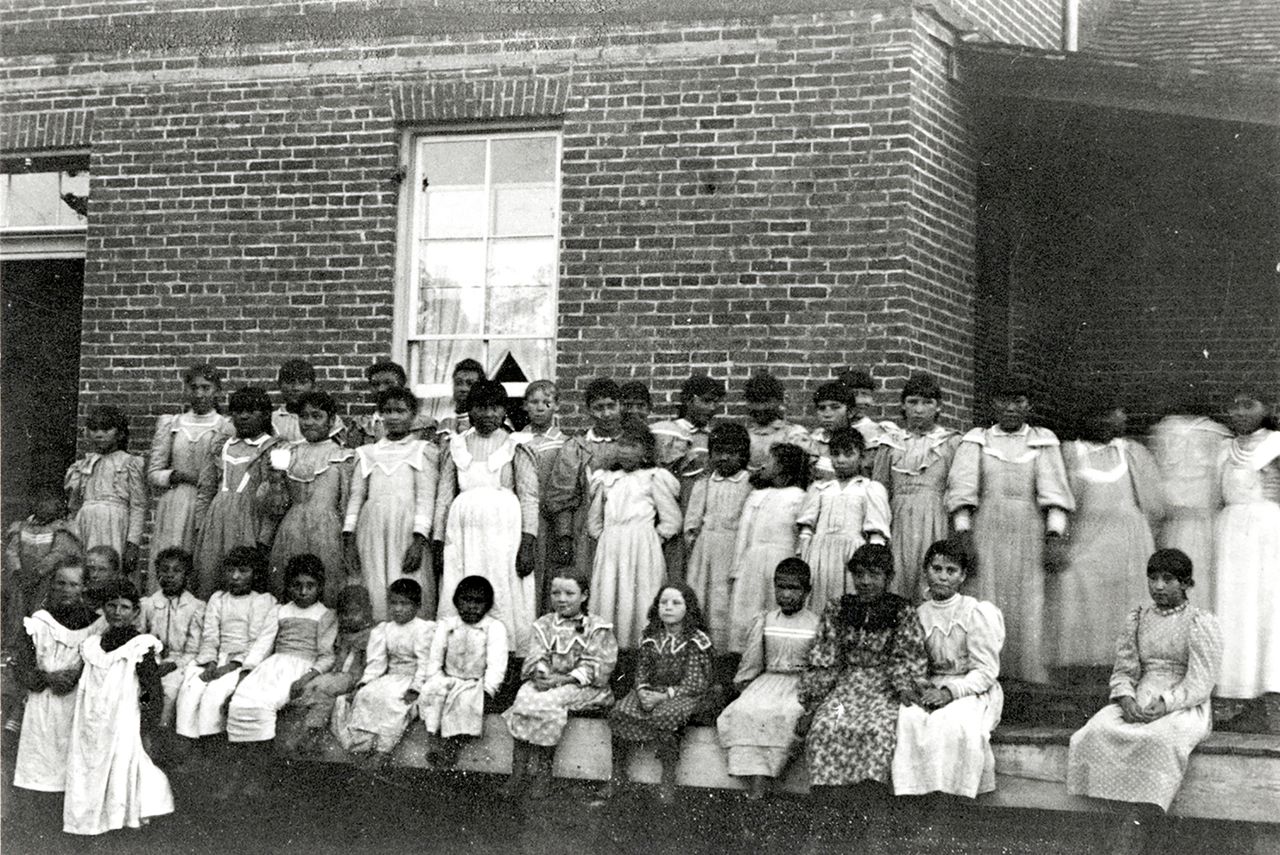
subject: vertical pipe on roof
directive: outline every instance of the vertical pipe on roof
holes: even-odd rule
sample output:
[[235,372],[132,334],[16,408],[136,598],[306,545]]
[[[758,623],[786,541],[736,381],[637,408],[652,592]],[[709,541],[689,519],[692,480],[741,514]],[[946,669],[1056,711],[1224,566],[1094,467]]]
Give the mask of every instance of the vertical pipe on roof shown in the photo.
[[1078,48],[1079,16],[1079,0],[1062,0],[1062,51],[1067,52],[1076,52]]

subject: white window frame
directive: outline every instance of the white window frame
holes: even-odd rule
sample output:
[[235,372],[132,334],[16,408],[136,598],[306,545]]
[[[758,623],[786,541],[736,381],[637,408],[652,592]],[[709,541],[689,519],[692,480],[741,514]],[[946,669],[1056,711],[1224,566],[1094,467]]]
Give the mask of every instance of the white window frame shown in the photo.
[[[82,225],[42,226],[0,226],[0,260],[27,260],[77,258],[86,258],[88,223]],[[26,159],[37,160],[54,158],[83,159],[88,163],[91,153],[86,149],[47,149],[26,152],[6,153],[3,159],[9,162]],[[2,175],[13,174],[8,170],[3,170]],[[92,187],[92,172],[89,179]]]
[[[423,175],[421,144],[426,141],[440,142],[482,139],[487,140],[540,137],[554,139],[554,180],[557,196],[557,211],[553,238],[557,256],[552,275],[552,306],[558,306],[560,262],[563,134],[559,124],[500,123],[481,126],[406,127],[401,138],[402,176],[398,213],[396,283],[394,309],[393,356],[404,365],[415,393],[421,399],[439,401],[452,399],[452,382],[426,383],[417,382],[420,373],[415,346],[418,342],[483,340],[486,349],[505,341],[522,341],[544,337],[518,333],[504,334],[419,334],[415,328],[419,310],[420,281],[419,250],[426,214],[421,184]],[[552,353],[550,377],[529,379],[554,379],[558,344],[558,312],[553,309],[550,339]],[[527,383],[504,383],[508,396],[522,397]],[[485,183],[487,191],[492,187],[488,172],[493,164],[487,156]],[[502,236],[490,234],[487,225],[485,238],[486,256],[489,241]],[[493,220],[486,211],[486,223]],[[487,205],[492,192],[486,192]]]

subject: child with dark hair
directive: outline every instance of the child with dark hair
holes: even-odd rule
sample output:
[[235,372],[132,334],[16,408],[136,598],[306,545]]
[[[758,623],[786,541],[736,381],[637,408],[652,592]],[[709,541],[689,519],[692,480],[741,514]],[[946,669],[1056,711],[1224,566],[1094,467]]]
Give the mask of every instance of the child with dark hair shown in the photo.
[[374,620],[385,620],[387,584],[403,576],[416,582],[424,589],[422,613],[435,614],[436,588],[429,545],[436,500],[439,452],[434,444],[415,437],[411,431],[418,399],[405,387],[393,387],[381,393],[378,405],[387,434],[375,443],[358,447],[343,529],[347,567],[359,567],[366,590],[370,593]]
[[11,525],[6,532],[3,556],[3,582],[0,586],[0,593],[3,597],[3,647],[9,650],[24,637],[23,620],[45,604],[54,570],[64,559],[71,558],[79,562],[82,548],[71,520],[67,519],[66,501],[62,491],[51,484],[38,490],[31,508],[32,513],[26,519]]
[[462,433],[471,427],[467,405],[468,396],[473,385],[478,382],[488,379],[485,369],[476,359],[465,358],[456,363],[451,374],[453,412],[440,418],[436,430],[436,441],[442,445],[450,435]]
[[326,583],[321,600],[333,605],[346,580],[342,543],[343,518],[347,508],[355,455],[353,450],[344,447],[331,437],[330,430],[336,414],[336,404],[328,393],[313,390],[300,395],[295,404],[303,440],[271,451],[270,499],[276,512],[284,512],[276,531],[270,556],[271,590],[278,598],[286,591],[283,579],[287,563],[294,555],[309,554],[319,557],[324,564]]
[[388,619],[376,625],[369,634],[364,666],[352,695],[337,699],[331,722],[332,731],[345,750],[355,754],[367,754],[372,767],[380,767],[387,762],[416,713],[417,704],[426,680],[436,623],[419,617],[422,598],[422,588],[411,579],[401,578],[391,582],[386,595]]
[[504,428],[506,392],[497,381],[482,380],[473,384],[468,395],[467,410],[471,427],[461,433],[451,434],[443,448],[433,530],[443,556],[439,617],[452,616],[452,591],[464,575],[484,576],[495,589],[494,618],[503,622],[513,649],[522,655],[536,614],[535,570],[539,509],[539,496],[536,463],[529,447]]
[[947,504],[956,532],[971,531],[980,573],[971,589],[978,598],[992,602],[1005,616],[1007,640],[1003,671],[1006,676],[1034,683],[1048,683],[1050,658],[1045,630],[1044,593],[1046,570],[1046,538],[1053,542],[1065,533],[1068,513],[1075,508],[1057,437],[1048,429],[1030,426],[1031,404],[1023,384],[1005,381],[995,393],[991,403],[998,422],[989,428],[974,428],[962,438],[948,477]]
[[[557,424],[558,389],[550,380],[537,380],[527,385],[522,403],[528,421],[525,428],[515,435],[518,441],[524,444],[534,456],[538,480],[540,498],[545,496],[550,486],[554,465],[561,449],[569,437]],[[548,573],[552,562],[554,519],[547,509],[545,501],[540,501],[534,576],[536,611],[540,611],[547,602],[550,580]]]
[[646,426],[637,419],[625,422],[616,442],[616,468],[594,474],[588,532],[597,542],[591,582],[592,610],[613,624],[620,646],[632,650],[640,643],[646,606],[660,587],[667,570],[663,554],[662,542],[679,534],[682,518],[679,506],[679,483],[669,471],[654,466],[655,438]]
[[1175,549],[1162,549],[1153,554],[1146,565],[1150,603],[1133,609],[1117,642],[1109,703],[1069,740],[1066,786],[1069,793],[1122,803],[1127,810],[1118,822],[1111,852],[1135,855],[1142,851],[1149,823],[1163,816],[1180,789],[1191,752],[1213,729],[1210,695],[1223,663],[1223,636],[1215,615],[1187,603],[1187,590],[1194,585],[1192,564],[1186,555]]
[[[303,395],[316,390],[316,373],[312,364],[302,359],[290,359],[281,364],[277,378],[277,383],[282,399],[281,405],[271,413],[272,432],[283,442],[297,442],[303,439],[299,418],[300,401]],[[340,440],[345,430],[345,425],[340,417],[335,416],[330,428],[329,436]]]
[[230,395],[229,408],[236,437],[211,446],[199,478],[196,503],[196,547],[194,551],[198,582],[195,593],[202,598],[211,597],[218,583],[218,572],[222,559],[233,547],[242,546],[260,548],[264,556],[269,552],[277,521],[268,503],[270,451],[280,442],[271,432],[271,404],[266,392],[260,388],[244,387]]
[[926,552],[923,570],[929,597],[916,608],[929,658],[929,677],[917,686],[919,696],[899,708],[892,773],[895,795],[921,795],[937,791],[969,798],[995,789],[994,756],[990,747],[990,734],[999,722],[1003,707],[1003,694],[998,680],[1004,635],[1003,617],[996,606],[959,593],[960,588],[973,574],[973,561],[965,540],[955,537],[933,543]]
[[[356,688],[367,665],[366,656],[372,632],[372,614],[370,598],[363,586],[352,584],[339,591],[335,607],[338,622],[333,662],[329,669],[309,681],[296,692],[291,690],[291,704],[303,710],[304,739],[298,749],[303,753],[313,753],[319,749],[325,730],[329,727],[338,701]],[[420,589],[412,580],[405,579],[392,583],[417,588],[420,600]]]
[[595,544],[587,532],[587,519],[591,498],[590,480],[593,473],[611,468],[616,458],[616,437],[621,429],[620,390],[615,382],[606,378],[595,378],[586,388],[585,401],[592,424],[585,434],[567,439],[556,458],[542,503],[544,511],[554,519],[554,562],[560,565],[571,565],[588,576],[594,565]]
[[799,686],[799,700],[805,711],[797,725],[797,735],[805,737],[813,801],[810,848],[827,852],[837,827],[849,830],[852,838],[841,842],[855,849],[866,833],[872,801],[885,796],[894,750],[899,704],[918,702],[918,686],[926,679],[928,659],[920,623],[911,602],[888,592],[894,564],[889,548],[878,544],[863,544],[847,564],[853,591],[825,604],[806,671]]
[[163,697],[156,657],[163,643],[153,635],[140,633],[135,624],[139,614],[139,594],[130,582],[120,579],[105,587],[103,609],[107,630],[84,640],[81,647],[84,666],[77,689],[67,757],[67,781],[63,809],[63,831],[74,835],[95,835],[127,827],[139,828],[153,817],[173,813],[173,796],[166,775],[152,763],[143,746],[142,729],[159,720]]
[[724,423],[712,429],[709,439],[709,473],[694,483],[683,525],[684,535],[689,552],[687,579],[704,607],[712,640],[718,650],[729,651],[730,582],[733,572],[734,550],[743,509],[752,491],[747,469],[750,452],[750,441],[746,428],[734,423]]
[[637,418],[647,423],[652,413],[652,398],[650,390],[647,384],[639,380],[628,380],[619,385],[619,401],[623,418]]
[[[315,555],[303,554],[292,556],[286,567],[285,584],[290,601],[272,610],[264,626],[242,661],[242,673],[247,672],[232,695],[228,709],[226,729],[229,743],[247,743],[240,769],[256,766],[269,754],[257,746],[275,739],[278,712],[312,680],[329,670],[333,663],[338,620],[336,613],[321,602],[320,597],[325,587],[323,562]],[[261,781],[255,776],[246,789],[261,786]]]
[[222,445],[235,434],[230,420],[216,409],[222,394],[222,375],[213,365],[197,364],[183,371],[183,381],[186,394],[186,407],[182,413],[161,415],[157,421],[147,467],[149,486],[159,495],[150,536],[151,559],[153,572],[160,552],[171,547],[192,551],[196,546],[196,528],[197,486],[201,470],[213,449]]
[[659,793],[662,802],[668,804],[674,800],[680,737],[684,727],[703,702],[710,688],[713,650],[696,594],[682,582],[670,581],[661,586],[650,605],[641,643],[635,687],[614,708],[609,717],[613,746],[609,795],[627,781],[627,754],[631,743],[654,743],[663,770]]
[[100,609],[103,603],[102,592],[108,584],[127,579],[124,573],[121,556],[112,546],[100,545],[85,551],[84,564],[86,572],[86,582],[84,600],[91,608]]
[[68,751],[75,705],[75,692],[83,666],[81,648],[84,641],[105,631],[107,623],[83,602],[85,572],[81,558],[74,555],[62,558],[55,566],[46,605],[22,621],[25,633],[14,652],[14,669],[21,684],[27,689],[13,782],[15,787],[42,792],[63,792],[65,788]]
[[[682,514],[687,508],[693,485],[706,470],[708,455],[708,443],[711,421],[722,410],[725,393],[725,383],[703,374],[694,374],[682,383],[677,419],[657,422],[651,428],[656,440],[656,463],[676,476],[680,484],[679,505]],[[665,556],[669,572],[676,577],[684,577],[687,556],[683,539],[675,538],[666,545]]]
[[927,584],[922,576],[923,558],[930,545],[948,535],[949,517],[945,500],[947,478],[960,438],[959,434],[937,423],[942,397],[941,389],[930,375],[918,373],[910,376],[900,393],[904,428],[886,422],[874,455],[872,477],[888,490],[892,515],[891,545],[896,565],[892,591],[917,603],[926,597]]
[[849,426],[862,434],[867,448],[871,448],[876,445],[887,424],[874,421],[868,414],[875,405],[876,384],[867,371],[855,369],[847,369],[839,374],[835,381],[845,387],[847,394]]
[[419,712],[430,735],[437,737],[432,759],[440,765],[452,766],[461,747],[460,737],[479,737],[482,733],[485,696],[494,697],[503,682],[508,664],[508,643],[504,624],[488,615],[494,603],[494,590],[489,580],[479,576],[467,576],[460,581],[454,591],[453,603],[456,614],[439,620],[434,634],[426,676],[418,703]]
[[863,466],[864,438],[853,428],[836,429],[830,436],[829,451],[835,477],[811,484],[796,520],[799,531],[800,554],[810,566],[813,574],[813,602],[822,609],[829,600],[846,593],[846,566],[855,551],[865,542],[885,544],[889,541],[891,515],[887,493],[883,485],[862,476]]
[[749,778],[749,800],[763,797],[766,780],[780,776],[792,758],[796,740],[795,727],[803,712],[798,699],[798,687],[815,638],[820,617],[804,606],[811,588],[809,566],[794,556],[780,561],[773,576],[776,609],[758,614],[752,624],[734,682],[741,695],[724,710],[716,722],[720,743],[726,750],[729,775]]
[[849,416],[851,397],[848,387],[837,381],[821,384],[815,391],[813,398],[818,424],[810,433],[807,447],[812,459],[812,475],[814,480],[824,480],[834,478],[834,473],[829,454],[829,444],[832,431],[850,427]]
[[506,787],[508,797],[519,794],[527,769],[533,769],[532,797],[546,795],[554,752],[571,713],[608,708],[614,702],[609,680],[617,661],[618,646],[611,623],[585,610],[591,592],[589,580],[567,568],[554,571],[551,583],[552,613],[541,616],[534,624],[529,651],[521,667],[522,684],[511,707],[503,715],[513,738],[512,774]]
[[755,472],[767,462],[769,448],[780,443],[789,443],[804,447],[807,443],[809,434],[803,427],[785,420],[785,394],[781,382],[771,374],[763,372],[750,377],[744,386],[744,397],[752,424],[748,427],[750,438],[750,469]]
[[142,458],[128,452],[129,426],[127,417],[115,406],[103,405],[91,410],[86,421],[86,435],[92,450],[68,468],[64,481],[69,508],[74,518],[78,538],[86,550],[100,545],[110,546],[122,556],[126,573],[134,572],[139,556],[147,508],[145,464]]
[[271,594],[256,591],[265,583],[267,565],[262,553],[254,547],[240,546],[233,548],[222,562],[222,588],[211,597],[206,606],[199,648],[193,662],[187,666],[175,707],[175,730],[178,735],[193,739],[220,734],[226,727],[224,708],[239,684],[244,663],[256,641],[276,618],[278,601]]
[[163,694],[163,705],[159,723],[164,728],[173,724],[177,695],[185,676],[186,669],[197,657],[201,644],[206,603],[193,595],[186,587],[194,574],[194,563],[190,553],[178,547],[168,547],[157,554],[154,570],[159,589],[140,602],[140,627],[142,631],[158,638],[162,644],[158,668]]
[[771,447],[765,465],[751,477],[752,492],[746,500],[739,523],[732,567],[729,618],[729,652],[741,653],[745,650],[748,632],[757,614],[768,610],[773,601],[773,574],[781,560],[796,556],[798,531],[796,521],[809,484],[810,459],[799,446],[784,443]]

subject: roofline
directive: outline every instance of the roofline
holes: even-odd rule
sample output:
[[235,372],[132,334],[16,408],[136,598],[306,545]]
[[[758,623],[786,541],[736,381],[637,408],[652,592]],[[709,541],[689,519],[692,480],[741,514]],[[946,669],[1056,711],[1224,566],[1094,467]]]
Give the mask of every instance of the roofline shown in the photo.
[[961,84],[978,97],[1011,97],[1280,127],[1280,75],[1260,71],[1255,73],[1113,59],[1084,53],[1052,51],[994,43],[967,41],[958,46],[957,77]]

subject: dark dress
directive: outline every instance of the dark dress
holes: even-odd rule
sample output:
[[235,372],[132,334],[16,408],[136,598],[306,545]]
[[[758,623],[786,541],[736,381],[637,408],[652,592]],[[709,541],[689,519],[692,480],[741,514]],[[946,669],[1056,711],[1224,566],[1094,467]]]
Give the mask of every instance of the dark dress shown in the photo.
[[806,742],[810,781],[815,786],[853,785],[867,779],[888,782],[896,738],[896,725],[900,693],[927,680],[928,660],[917,612],[908,600],[890,593],[867,604],[848,594],[830,602],[824,612],[809,659],[809,669],[800,683],[799,699],[806,712],[815,715]]
[[[674,746],[680,730],[700,707],[711,684],[712,644],[709,637],[700,630],[694,630],[678,640],[664,632],[656,638],[647,634],[640,643],[636,687],[616,705],[609,718],[613,738],[631,742],[653,741]],[[674,687],[673,697],[663,701],[647,712],[641,707],[637,690],[642,687],[664,691]]]

